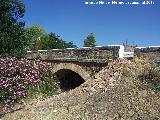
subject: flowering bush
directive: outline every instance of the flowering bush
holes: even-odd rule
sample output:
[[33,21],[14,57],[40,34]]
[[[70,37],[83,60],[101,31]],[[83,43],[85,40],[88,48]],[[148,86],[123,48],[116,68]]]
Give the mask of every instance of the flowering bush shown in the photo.
[[26,97],[27,96],[27,92],[29,87],[36,88],[38,88],[45,83],[45,78],[48,74],[50,69],[50,65],[45,62],[39,60],[31,61],[30,61],[26,59],[22,59],[18,60],[17,58],[13,57],[7,57],[3,58],[0,58],[0,104],[11,105],[21,99]]

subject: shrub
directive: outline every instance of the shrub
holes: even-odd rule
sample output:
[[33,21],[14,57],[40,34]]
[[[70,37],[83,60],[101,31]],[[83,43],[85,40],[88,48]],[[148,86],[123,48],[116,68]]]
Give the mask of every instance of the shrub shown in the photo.
[[[18,60],[17,58],[13,57],[6,57],[4,58],[0,58],[0,103],[1,105],[4,104],[7,106],[11,106],[12,105],[16,102],[24,98],[26,98],[28,92],[30,88],[35,89],[39,89],[45,86],[47,82],[50,74],[50,65],[45,62],[38,60],[30,61],[26,59],[22,59]],[[53,90],[53,86],[51,84],[52,88],[51,86],[49,89],[50,91]],[[45,89],[44,90],[45,92]]]
[[142,80],[144,82],[145,82],[151,86],[153,90],[154,89],[156,91],[160,91],[160,67],[154,65],[150,65],[152,66],[148,69],[144,69],[143,75],[142,73],[139,77],[141,81]]
[[159,90],[160,92],[160,66],[158,64],[154,63],[150,63],[144,60],[136,58],[135,60],[134,58],[133,67],[135,71],[132,73],[135,73],[137,78],[144,83],[146,83],[153,89],[158,92]]

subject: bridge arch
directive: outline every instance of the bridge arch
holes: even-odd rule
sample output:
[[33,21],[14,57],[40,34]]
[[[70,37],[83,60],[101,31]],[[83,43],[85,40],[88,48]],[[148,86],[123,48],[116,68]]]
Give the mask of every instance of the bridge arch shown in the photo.
[[54,65],[52,69],[52,74],[56,75],[57,79],[59,80],[61,89],[66,91],[72,89],[76,88],[77,87],[83,83],[87,80],[91,78],[87,71],[80,66],[72,63],[61,63]]

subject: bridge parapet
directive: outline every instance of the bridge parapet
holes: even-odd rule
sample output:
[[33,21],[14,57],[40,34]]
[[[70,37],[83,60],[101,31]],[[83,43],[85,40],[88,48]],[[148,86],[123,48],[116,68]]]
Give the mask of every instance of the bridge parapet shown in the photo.
[[119,51],[120,47],[118,46],[104,46],[106,47],[101,47],[87,48],[69,49],[60,49],[44,50],[32,51],[28,51],[26,56],[28,59],[39,58],[43,60],[47,60],[56,61],[56,60],[61,61],[72,61],[89,62],[104,62],[115,59],[119,57]]

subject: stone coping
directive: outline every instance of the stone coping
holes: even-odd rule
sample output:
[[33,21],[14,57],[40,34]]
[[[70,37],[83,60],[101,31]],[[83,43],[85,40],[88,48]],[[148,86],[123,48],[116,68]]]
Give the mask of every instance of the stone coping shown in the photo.
[[58,51],[56,52],[61,51],[59,52],[68,51],[77,51],[90,50],[111,50],[118,49],[121,47],[119,46],[104,46],[102,47],[88,47],[78,48],[74,48],[70,49],[72,48],[61,49],[57,49],[45,50],[37,50],[31,51],[27,51],[27,53],[32,53],[43,52],[47,52]]

